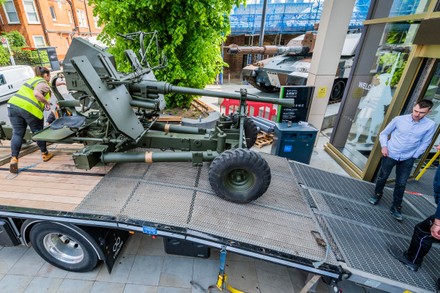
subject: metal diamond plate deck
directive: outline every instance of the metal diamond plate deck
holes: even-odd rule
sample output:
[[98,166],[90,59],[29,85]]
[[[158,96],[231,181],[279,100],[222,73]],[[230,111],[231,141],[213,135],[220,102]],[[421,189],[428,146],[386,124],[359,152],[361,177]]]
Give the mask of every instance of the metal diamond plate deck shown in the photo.
[[[251,204],[237,204],[225,201],[214,195],[208,180],[208,163],[196,168],[189,163],[160,163],[149,166],[142,164],[118,164],[86,198],[76,210],[78,212],[98,213],[106,215],[179,227],[196,231],[250,245],[272,250],[313,261],[324,260],[326,249],[318,244],[310,231],[321,231],[304,197],[303,190],[293,176],[292,171],[286,159],[264,155],[272,170],[272,181],[266,193]],[[338,265],[335,258],[331,253],[326,262],[327,264]]]
[[[254,204],[243,205],[227,202],[215,196],[201,192],[198,192],[196,197],[193,214],[189,224],[189,228],[211,234],[233,239],[237,241],[272,249],[277,251],[314,260],[322,260],[325,256],[325,249],[317,244],[310,231],[316,229],[316,224],[311,217],[307,217]],[[335,264],[335,259],[332,257],[326,262]]]
[[[433,204],[425,197],[412,194],[405,194],[403,205],[403,211],[404,220],[400,222],[396,221],[389,212],[392,196],[392,189],[385,189],[383,198],[377,206],[370,205],[367,200],[374,190],[374,184],[320,170],[298,163],[291,162],[292,168],[300,183],[308,188],[315,214],[320,219],[324,219],[320,223],[325,226],[323,230],[331,234],[328,238],[336,242],[337,248],[347,266],[366,273],[383,277],[391,280],[418,287],[423,291],[435,291],[435,282],[438,277],[438,263],[440,248],[433,248],[426,258],[421,269],[416,273],[410,271],[388,253],[387,248],[390,244],[396,245],[403,250],[407,248],[415,225],[427,216],[435,211]],[[421,215],[420,210],[425,210]]]
[[406,249],[409,243],[409,239],[403,237],[397,237],[371,227],[367,227],[331,217],[325,217],[331,227],[337,241],[347,263],[351,267],[376,275],[419,287],[430,291],[435,292],[435,281],[438,276],[438,260],[440,256],[440,250],[437,248],[433,248],[424,261],[424,264],[418,272],[412,272],[407,269],[398,261],[393,258],[387,251],[387,247],[391,244],[397,245],[402,250]]
[[[291,163],[300,183],[304,185],[308,188],[312,188],[323,192],[333,194],[344,199],[349,199],[362,202],[368,204],[368,200],[374,193],[375,184],[370,182],[363,181],[345,176],[340,175],[321,170],[299,163]],[[405,194],[402,212],[404,214],[411,217],[420,218],[420,214],[409,206],[404,204],[409,199],[416,201],[416,205],[422,205],[422,199],[418,196],[411,194]],[[392,203],[393,195],[393,189],[385,187],[383,196],[380,202],[377,206],[385,210],[389,209]]]
[[420,271],[416,273],[411,272],[389,255],[386,249],[389,244],[393,243],[404,249],[408,244],[414,225],[433,209],[433,203],[426,197],[407,194],[404,200],[404,221],[397,222],[388,211],[392,198],[392,189],[388,188],[384,191],[384,197],[378,205],[373,206],[366,201],[374,191],[374,184],[320,170],[300,163],[290,162],[283,158],[267,155],[263,155],[271,167],[272,181],[267,191],[263,196],[249,204],[236,204],[220,199],[212,193],[208,178],[209,163],[197,168],[188,163],[160,163],[149,166],[142,164],[118,164],[94,189],[77,208],[77,212],[98,214],[177,227],[204,235],[209,239],[215,238],[259,248],[262,255],[267,250],[311,261],[321,261],[325,256],[325,247],[318,245],[311,232],[315,230],[331,245],[332,250],[325,262],[330,265],[337,265],[343,262],[348,269],[364,272],[370,280],[377,276],[380,283],[385,278],[395,283],[399,282],[420,288],[424,292],[433,290],[434,281],[437,277],[438,266],[435,261],[440,257],[440,250],[437,246],[428,256]]

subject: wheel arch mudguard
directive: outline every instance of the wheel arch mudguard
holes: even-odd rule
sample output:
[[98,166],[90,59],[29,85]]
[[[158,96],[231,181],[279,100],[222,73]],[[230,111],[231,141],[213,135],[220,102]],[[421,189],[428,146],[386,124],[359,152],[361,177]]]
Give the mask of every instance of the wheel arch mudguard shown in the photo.
[[41,220],[33,219],[26,219],[20,229],[21,236],[22,234],[23,241],[28,247],[30,242],[30,238],[29,234],[33,226],[39,223],[48,222],[54,224],[60,225],[66,228],[76,232],[92,246],[96,254],[100,260],[105,260],[105,256],[103,250],[93,236],[92,236],[86,231],[80,227],[76,225],[64,222],[52,221]]

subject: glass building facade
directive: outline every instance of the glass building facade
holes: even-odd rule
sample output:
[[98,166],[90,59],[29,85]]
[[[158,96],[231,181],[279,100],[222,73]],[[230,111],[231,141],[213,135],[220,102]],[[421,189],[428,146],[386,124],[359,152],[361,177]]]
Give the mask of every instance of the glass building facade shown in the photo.
[[[440,94],[439,83],[440,37],[434,28],[439,26],[440,17],[438,1],[407,1],[403,0],[393,1],[384,1],[372,0],[370,6],[369,15],[364,23],[361,44],[356,56],[355,65],[353,69],[330,141],[326,146],[326,150],[340,163],[349,174],[359,178],[372,181],[376,174],[381,156],[378,135],[391,119],[398,115],[410,113],[415,102],[424,98],[432,100],[435,104],[429,117],[439,125],[440,121]],[[414,167],[414,173],[419,170],[424,160],[430,155],[431,147]],[[437,133],[432,146],[436,146],[439,142]]]

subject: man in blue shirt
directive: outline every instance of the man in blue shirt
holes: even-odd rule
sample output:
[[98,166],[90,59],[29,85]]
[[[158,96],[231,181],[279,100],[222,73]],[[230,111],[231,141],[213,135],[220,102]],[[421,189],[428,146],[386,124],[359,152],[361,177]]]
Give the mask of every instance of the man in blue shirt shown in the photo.
[[[438,204],[440,201],[440,166],[438,166],[437,170],[434,177],[433,186],[435,203]],[[440,143],[436,148],[438,153],[440,150]]]
[[419,156],[423,154],[430,144],[436,128],[435,122],[425,116],[431,111],[433,104],[430,100],[421,100],[414,106],[411,114],[403,115],[395,117],[385,128],[380,134],[379,138],[381,146],[382,160],[380,169],[375,188],[375,193],[368,201],[375,206],[381,199],[386,182],[394,166],[396,166],[396,174],[392,205],[390,211],[394,218],[400,221],[402,220],[401,207],[406,184],[415,161]]
[[422,263],[424,256],[428,253],[432,246],[433,242],[440,242],[440,205],[437,205],[437,209],[435,214],[429,217],[415,226],[413,235],[410,244],[409,248],[403,253],[396,245],[391,245],[388,249],[391,255],[403,263],[406,267],[412,271],[417,271],[420,267]]

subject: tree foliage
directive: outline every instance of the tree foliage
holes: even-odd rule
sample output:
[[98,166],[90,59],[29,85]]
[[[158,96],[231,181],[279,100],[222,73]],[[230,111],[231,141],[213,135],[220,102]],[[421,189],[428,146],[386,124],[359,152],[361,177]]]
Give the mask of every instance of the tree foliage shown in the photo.
[[[30,66],[39,65],[45,65],[49,63],[49,59],[46,52],[41,52],[38,55],[38,51],[23,50],[23,48],[27,46],[25,39],[22,34],[17,31],[12,31],[10,32],[3,32],[0,36],[7,38],[16,65],[32,65]],[[0,46],[0,66],[6,66],[11,65],[10,53],[6,47]]]
[[[126,0],[122,1],[116,0],[89,0],[94,7],[94,14],[99,16],[99,23],[104,27],[100,39],[107,43],[115,42],[111,49],[119,64],[125,58],[123,50],[130,48],[136,52],[139,48],[137,42],[128,42],[117,36],[117,32],[123,34],[141,31],[147,32],[158,31],[159,46],[166,55],[168,62],[167,67],[155,73],[159,80],[167,81],[175,85],[199,88],[203,88],[208,84],[214,82],[217,75],[221,70],[224,64],[221,55],[220,46],[230,32],[229,16],[234,4],[238,5],[245,0]],[[172,94],[167,96],[167,103],[168,107],[181,106],[189,106],[191,99],[186,96]]]
[[20,32],[16,31],[12,31],[10,32],[3,32],[2,35],[3,36],[7,38],[10,46],[13,47],[22,47],[27,46],[26,41],[24,37]]

